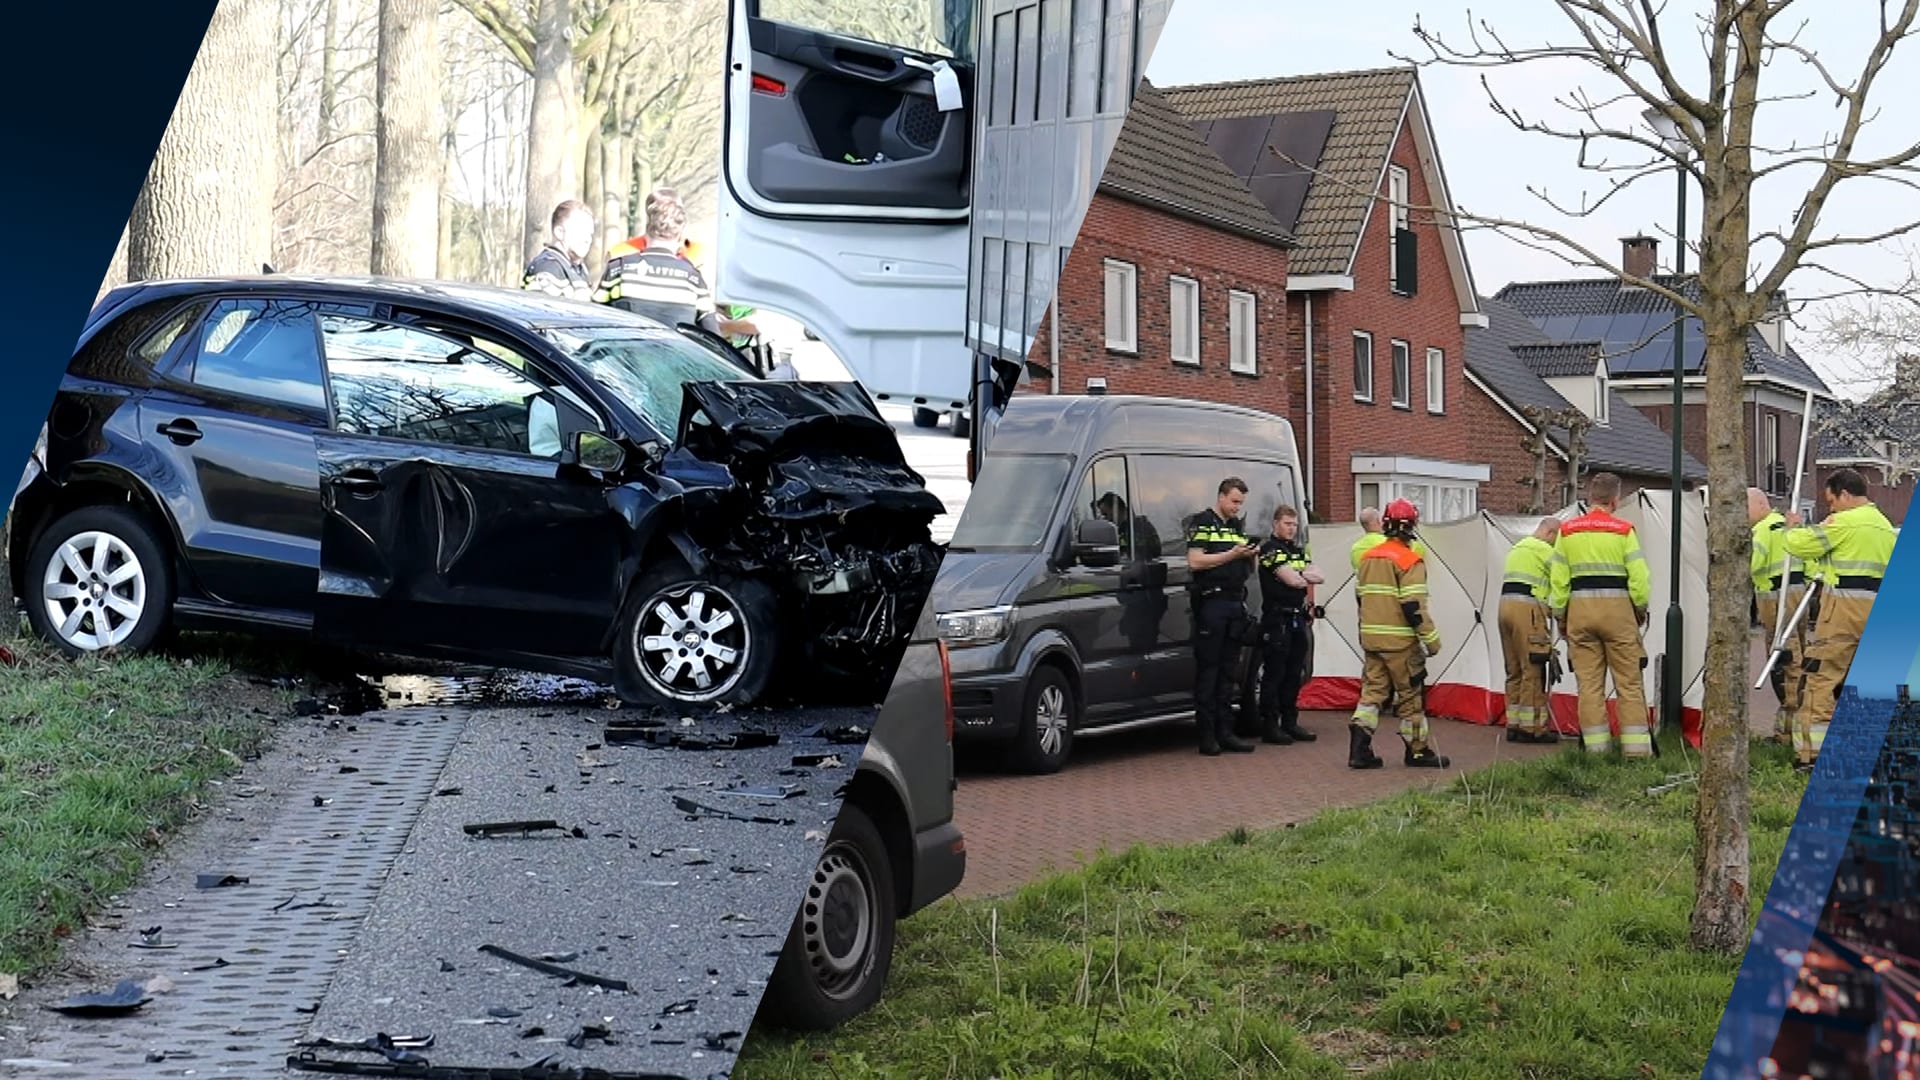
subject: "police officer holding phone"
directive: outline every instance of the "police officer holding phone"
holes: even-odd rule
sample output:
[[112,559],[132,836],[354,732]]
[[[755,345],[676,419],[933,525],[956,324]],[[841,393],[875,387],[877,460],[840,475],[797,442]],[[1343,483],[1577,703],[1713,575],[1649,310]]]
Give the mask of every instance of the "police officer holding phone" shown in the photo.
[[1232,703],[1237,685],[1238,658],[1250,620],[1245,608],[1246,586],[1259,549],[1246,534],[1240,517],[1249,488],[1243,480],[1230,476],[1219,483],[1215,506],[1191,517],[1187,523],[1187,558],[1196,673],[1195,716],[1201,755],[1251,752],[1255,745],[1239,738],[1233,731]]

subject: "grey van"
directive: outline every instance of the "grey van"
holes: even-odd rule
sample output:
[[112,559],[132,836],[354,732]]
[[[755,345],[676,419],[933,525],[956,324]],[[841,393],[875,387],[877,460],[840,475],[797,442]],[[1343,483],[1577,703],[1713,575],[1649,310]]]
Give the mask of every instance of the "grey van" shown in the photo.
[[[1221,479],[1237,475],[1250,485],[1244,516],[1250,536],[1264,537],[1278,505],[1300,507],[1301,473],[1292,426],[1284,419],[1246,408],[1216,403],[1117,395],[1034,395],[1012,398],[952,539],[928,601],[951,657],[957,742],[1000,741],[1016,769],[1046,774],[1064,766],[1076,737],[1192,717],[1194,680],[1185,557],[1185,520],[1212,505]],[[1248,650],[1242,681],[1241,710],[1248,714],[1257,677],[1257,650]],[[1258,605],[1257,589],[1249,588],[1249,605]]]

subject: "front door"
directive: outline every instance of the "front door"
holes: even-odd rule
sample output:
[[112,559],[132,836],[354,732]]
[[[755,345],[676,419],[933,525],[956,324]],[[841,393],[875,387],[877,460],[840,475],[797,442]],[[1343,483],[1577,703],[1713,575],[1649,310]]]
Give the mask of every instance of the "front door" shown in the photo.
[[335,409],[335,429],[318,438],[323,512],[319,631],[333,641],[403,651],[449,649],[571,657],[595,655],[617,613],[628,531],[608,502],[606,480],[559,460],[566,435],[599,422],[530,364],[513,365],[453,337],[353,315],[322,313],[320,324]]
[[177,315],[154,341],[170,345],[178,335],[178,358],[140,405],[139,420],[145,445],[165,463],[165,497],[181,531],[187,566],[202,590],[216,603],[303,616],[312,610],[320,559],[320,515],[315,435],[327,426],[327,401],[312,304],[282,299],[225,299]]

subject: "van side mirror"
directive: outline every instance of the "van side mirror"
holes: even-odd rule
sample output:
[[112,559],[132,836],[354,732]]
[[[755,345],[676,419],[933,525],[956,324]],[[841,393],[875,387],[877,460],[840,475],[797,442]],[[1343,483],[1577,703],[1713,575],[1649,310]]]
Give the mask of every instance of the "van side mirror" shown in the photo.
[[1119,534],[1117,525],[1110,521],[1095,519],[1082,522],[1078,529],[1073,546],[1073,554],[1076,560],[1083,565],[1095,568],[1106,568],[1119,565],[1121,558]]

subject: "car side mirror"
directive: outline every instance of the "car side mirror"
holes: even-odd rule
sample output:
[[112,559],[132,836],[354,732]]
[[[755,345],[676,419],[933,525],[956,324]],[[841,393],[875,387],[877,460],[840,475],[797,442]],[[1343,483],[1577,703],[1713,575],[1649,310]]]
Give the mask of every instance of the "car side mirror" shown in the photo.
[[595,472],[612,473],[619,471],[625,462],[626,452],[618,443],[599,433],[591,431],[577,431],[568,437],[560,457],[561,464],[578,466]]
[[1095,568],[1106,568],[1119,565],[1121,558],[1119,534],[1116,523],[1106,520],[1094,519],[1080,523],[1073,546],[1073,554],[1076,560],[1083,565]]

